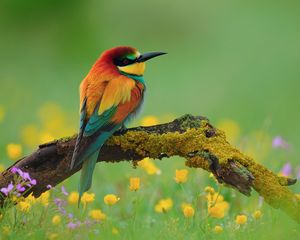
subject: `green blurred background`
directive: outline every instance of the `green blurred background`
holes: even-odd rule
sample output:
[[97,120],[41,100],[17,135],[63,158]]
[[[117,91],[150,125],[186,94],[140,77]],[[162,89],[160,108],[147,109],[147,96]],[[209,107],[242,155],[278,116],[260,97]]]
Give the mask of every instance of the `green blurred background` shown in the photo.
[[[142,116],[149,115],[161,116],[167,114],[177,116],[187,113],[207,116],[214,124],[223,119],[231,119],[238,123],[244,135],[252,131],[264,128],[270,136],[281,135],[293,145],[296,153],[300,142],[298,126],[299,122],[300,58],[300,4],[296,1],[224,1],[220,0],[212,1],[197,0],[183,1],[176,0],[128,1],[103,1],[89,0],[85,1],[47,0],[42,1],[32,0],[0,0],[0,104],[5,111],[5,117],[0,127],[1,135],[0,142],[2,155],[7,142],[21,142],[20,130],[27,124],[40,124],[40,107],[48,103],[58,104],[63,110],[73,131],[77,130],[78,114],[78,85],[103,50],[119,45],[131,45],[142,51],[165,51],[169,54],[148,63],[145,77],[148,89]],[[56,117],[46,111],[47,118]]]

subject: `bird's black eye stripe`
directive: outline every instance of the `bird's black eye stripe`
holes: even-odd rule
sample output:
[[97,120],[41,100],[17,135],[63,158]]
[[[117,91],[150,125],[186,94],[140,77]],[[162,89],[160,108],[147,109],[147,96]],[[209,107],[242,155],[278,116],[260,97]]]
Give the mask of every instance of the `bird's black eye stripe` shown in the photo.
[[136,61],[135,59],[133,60],[129,59],[125,57],[126,58],[122,57],[124,58],[118,58],[114,60],[114,64],[117,66],[124,66],[129,65],[135,62]]

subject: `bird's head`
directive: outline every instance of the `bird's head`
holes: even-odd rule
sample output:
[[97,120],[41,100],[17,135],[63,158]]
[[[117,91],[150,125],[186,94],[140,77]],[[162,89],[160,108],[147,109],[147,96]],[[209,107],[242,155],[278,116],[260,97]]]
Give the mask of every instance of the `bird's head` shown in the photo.
[[133,75],[141,76],[144,74],[145,68],[145,61],[160,55],[167,54],[163,52],[151,52],[142,54],[136,49],[131,47],[125,46],[119,46],[121,47],[116,47],[108,50],[103,53],[100,59],[107,62],[111,63],[121,72],[126,74]]

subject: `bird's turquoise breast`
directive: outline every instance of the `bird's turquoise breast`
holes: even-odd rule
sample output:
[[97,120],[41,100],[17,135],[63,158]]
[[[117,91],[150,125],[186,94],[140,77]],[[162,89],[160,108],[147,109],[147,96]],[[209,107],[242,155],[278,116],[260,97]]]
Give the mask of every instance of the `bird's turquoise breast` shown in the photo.
[[145,87],[145,84],[144,77],[142,76],[130,74],[126,73],[121,71],[120,73],[123,75],[128,77],[136,81],[142,83]]
[[[145,83],[143,76],[134,75],[125,73],[126,72],[120,72],[124,75],[136,81],[137,86],[140,90],[141,92],[141,96],[142,96],[139,104],[134,111],[130,113],[124,121],[125,126],[126,125],[141,112],[143,106],[144,100],[144,96],[146,88]],[[142,87],[140,86],[138,85],[142,85]]]

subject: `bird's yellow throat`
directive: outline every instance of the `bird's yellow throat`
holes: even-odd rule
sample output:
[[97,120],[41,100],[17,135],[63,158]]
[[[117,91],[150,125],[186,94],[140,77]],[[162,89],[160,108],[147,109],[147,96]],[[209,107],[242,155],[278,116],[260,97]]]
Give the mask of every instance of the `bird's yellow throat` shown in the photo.
[[122,66],[118,66],[118,68],[119,70],[128,74],[142,76],[144,74],[145,68],[145,63],[143,62],[137,62],[139,63],[130,64],[132,65]]

